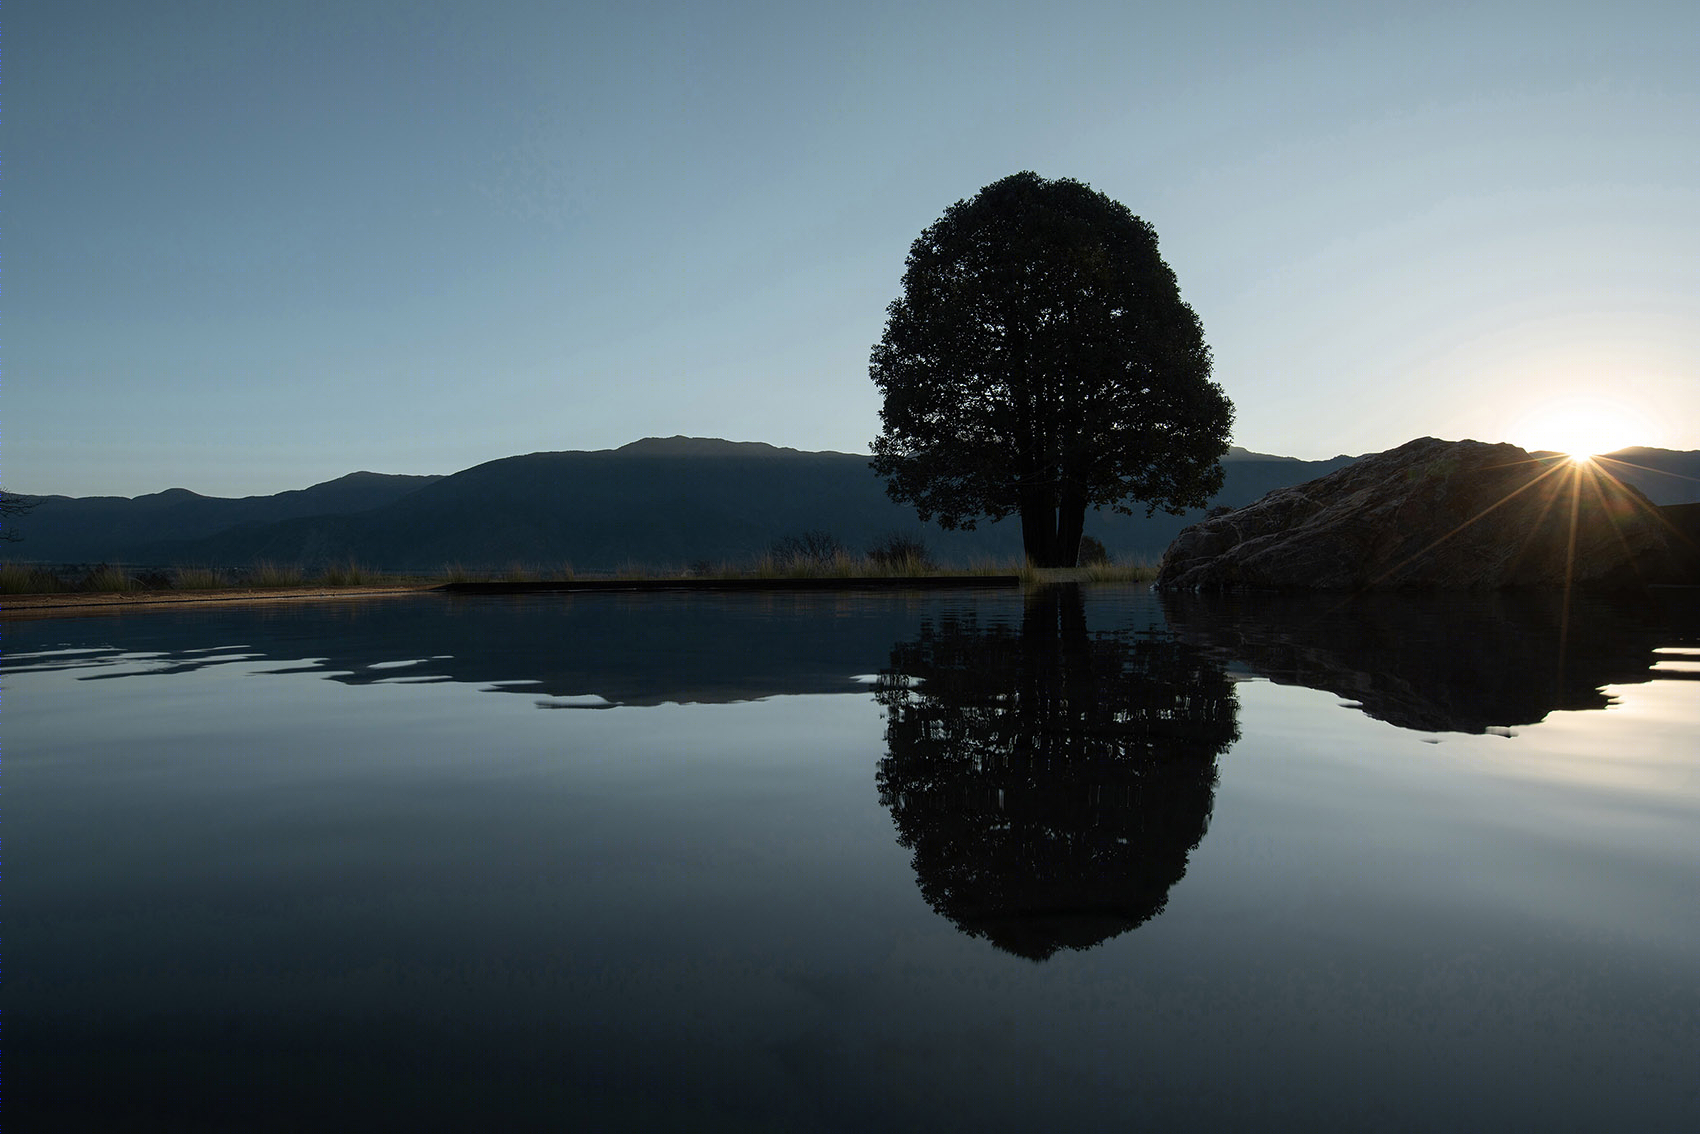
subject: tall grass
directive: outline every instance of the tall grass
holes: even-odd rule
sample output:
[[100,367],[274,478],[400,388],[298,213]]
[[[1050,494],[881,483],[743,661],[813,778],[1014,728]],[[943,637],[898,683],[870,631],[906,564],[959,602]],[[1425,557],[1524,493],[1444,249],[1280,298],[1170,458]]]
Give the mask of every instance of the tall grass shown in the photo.
[[[892,578],[946,576],[986,577],[1017,575],[1027,585],[1036,585],[1045,580],[1036,570],[1025,565],[1007,561],[977,560],[965,567],[939,566],[923,556],[894,557],[858,555],[841,551],[828,558],[781,558],[769,553],[742,564],[722,563],[717,567],[704,563],[695,564],[686,573],[686,577],[730,579],[819,579]],[[1120,577],[1111,573],[1106,579],[1120,582]],[[660,577],[652,571],[647,577]],[[623,571],[622,577],[633,577]]]
[[1117,564],[1108,562],[1094,563],[1085,568],[1088,581],[1104,583],[1151,582],[1156,578],[1158,572],[1157,565],[1143,560]]
[[[137,574],[115,565],[76,567],[0,563],[0,594],[44,594],[68,592],[211,591],[234,588],[262,589],[335,588],[422,582],[528,581],[565,582],[580,577],[570,561],[546,568],[514,561],[504,570],[478,571],[454,563],[426,576],[386,574],[347,560],[311,573],[300,565],[261,561],[243,570],[196,567],[150,570]],[[779,556],[770,551],[752,560],[712,562],[700,559],[686,567],[658,567],[629,561],[604,577],[635,581],[676,579],[749,580],[896,578],[940,576],[1016,576],[1027,589],[1056,580],[1060,574],[1013,561],[977,560],[964,567],[936,565],[922,555],[859,555],[840,547],[827,556]],[[1147,582],[1155,577],[1156,566],[1147,561],[1091,564],[1060,576],[1096,583]]]
[[999,561],[983,558],[978,558],[969,562],[968,566],[947,573],[971,576],[982,576],[1020,574],[1031,567],[1024,562]]
[[260,588],[285,588],[305,585],[305,573],[299,564],[286,565],[273,563],[269,561],[261,561],[254,564],[245,574],[242,581],[245,586]]
[[156,568],[137,570],[104,563],[95,566],[0,563],[0,594],[109,593],[212,591],[232,589],[287,589],[307,586],[349,587],[404,583],[421,580],[378,572],[350,561],[329,566],[311,576],[300,564],[280,564],[263,561],[245,569],[198,567]]
[[339,587],[371,585],[382,581],[375,573],[350,561],[328,567],[320,573],[317,580],[320,585],[332,587]]
[[56,593],[69,589],[65,582],[54,572],[41,566],[7,563],[0,565],[0,593],[11,594],[29,594]]
[[171,574],[171,585],[173,589],[188,590],[212,590],[230,586],[230,579],[223,572],[208,568],[178,568]]
[[718,575],[725,578],[750,577],[761,579],[821,579],[871,577],[886,577],[902,573],[840,548],[825,556],[777,556],[771,553],[763,555],[754,562],[753,567],[742,570],[724,565]]
[[76,589],[85,592],[126,593],[142,589],[142,584],[121,567],[103,563],[93,568],[77,582]]

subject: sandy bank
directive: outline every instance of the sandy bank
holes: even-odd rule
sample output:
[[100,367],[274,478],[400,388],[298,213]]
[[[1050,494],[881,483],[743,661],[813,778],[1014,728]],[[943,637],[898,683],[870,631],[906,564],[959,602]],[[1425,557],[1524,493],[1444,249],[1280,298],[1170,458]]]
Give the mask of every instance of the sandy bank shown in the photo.
[[155,591],[27,594],[0,596],[0,617],[43,615],[52,616],[72,612],[124,611],[163,608],[188,604],[322,600],[420,593],[435,590],[438,584],[388,584],[331,588],[310,587],[221,589],[214,591],[159,592]]

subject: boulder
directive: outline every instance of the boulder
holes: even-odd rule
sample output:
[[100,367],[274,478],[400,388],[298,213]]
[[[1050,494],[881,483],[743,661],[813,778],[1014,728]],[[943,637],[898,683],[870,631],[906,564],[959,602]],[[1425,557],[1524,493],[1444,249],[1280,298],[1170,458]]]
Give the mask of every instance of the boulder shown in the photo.
[[1529,453],[1513,445],[1421,438],[1298,486],[1275,490],[1252,505],[1186,528],[1164,553],[1157,582],[1159,588],[1209,591],[1231,589],[1471,589],[1574,586],[1592,589],[1620,589],[1677,579],[1678,570],[1666,524],[1646,497],[1592,463],[1572,463],[1567,457]]

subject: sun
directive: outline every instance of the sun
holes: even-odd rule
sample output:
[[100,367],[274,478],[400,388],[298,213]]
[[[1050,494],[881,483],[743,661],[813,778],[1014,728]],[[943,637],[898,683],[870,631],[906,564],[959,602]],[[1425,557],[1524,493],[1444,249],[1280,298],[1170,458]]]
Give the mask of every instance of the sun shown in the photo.
[[1591,397],[1555,400],[1531,409],[1515,420],[1509,431],[1509,441],[1531,451],[1557,451],[1569,455],[1573,461],[1584,462],[1595,456],[1638,444],[1647,444],[1652,432],[1650,421],[1635,408],[1612,399]]

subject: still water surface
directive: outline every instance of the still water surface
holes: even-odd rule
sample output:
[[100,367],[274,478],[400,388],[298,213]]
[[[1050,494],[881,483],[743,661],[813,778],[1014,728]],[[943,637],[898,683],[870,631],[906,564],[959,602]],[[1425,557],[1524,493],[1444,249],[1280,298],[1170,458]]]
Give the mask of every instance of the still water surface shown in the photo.
[[1676,590],[1630,604],[1520,598],[1168,602],[1132,587],[1015,592],[402,598],[7,621],[3,629],[6,826],[6,1113],[16,1129],[770,1129],[1696,1129],[1700,1114],[1700,600]]

